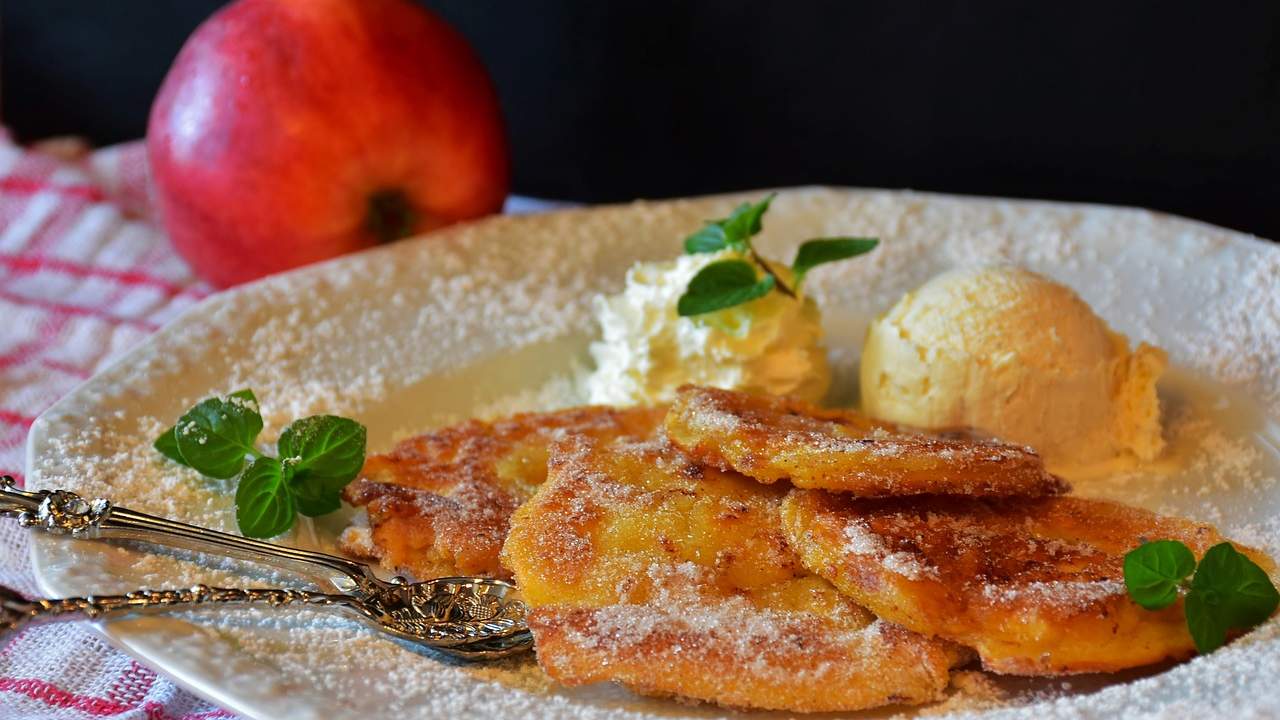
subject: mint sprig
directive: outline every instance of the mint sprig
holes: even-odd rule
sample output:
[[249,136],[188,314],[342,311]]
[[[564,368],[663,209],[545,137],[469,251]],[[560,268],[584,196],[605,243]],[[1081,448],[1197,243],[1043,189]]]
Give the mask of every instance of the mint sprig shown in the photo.
[[1233,630],[1246,630],[1260,624],[1272,615],[1280,604],[1280,594],[1264,570],[1226,541],[1209,548],[1197,565],[1191,550],[1183,543],[1171,539],[1145,543],[1124,557],[1124,578],[1129,595],[1139,605],[1149,610],[1159,610],[1172,605],[1182,592],[1186,592],[1184,607],[1188,629],[1199,653],[1209,653],[1224,644],[1228,633]]
[[277,444],[278,459],[260,453],[255,444],[264,424],[254,394],[247,389],[226,396],[209,398],[197,404],[157,438],[153,447],[167,458],[212,478],[227,479],[239,476],[236,497],[236,517],[241,533],[248,537],[269,538],[291,529],[298,513],[312,517],[332,512],[341,506],[340,492],[359,472],[365,459],[366,429],[351,419],[328,415],[309,416],[293,422],[282,432]]
[[708,221],[701,229],[685,238],[684,247],[686,254],[712,253],[731,250],[739,254],[741,258],[718,261],[703,268],[694,276],[678,301],[677,312],[682,317],[699,315],[740,305],[762,297],[775,289],[795,300],[808,272],[817,266],[863,254],[875,248],[879,240],[868,238],[834,237],[809,240],[801,245],[791,266],[794,279],[789,286],[752,247],[751,239],[763,230],[763,217],[777,193],[772,193],[757,203],[742,203],[725,218]]

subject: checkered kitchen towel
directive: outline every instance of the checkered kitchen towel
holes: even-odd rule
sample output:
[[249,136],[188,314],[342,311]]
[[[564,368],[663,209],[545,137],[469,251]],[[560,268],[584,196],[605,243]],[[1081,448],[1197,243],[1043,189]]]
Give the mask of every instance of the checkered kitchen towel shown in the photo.
[[[194,278],[148,217],[145,156],[139,143],[115,147],[70,160],[17,147],[0,130],[0,473],[23,479],[26,434],[35,417],[73,387],[212,290]],[[95,718],[190,720],[235,717],[182,691],[107,644],[83,622],[33,627],[0,639],[0,720],[61,720]],[[8,519],[0,521],[0,583],[28,594],[37,593],[29,568],[29,548],[24,532]]]

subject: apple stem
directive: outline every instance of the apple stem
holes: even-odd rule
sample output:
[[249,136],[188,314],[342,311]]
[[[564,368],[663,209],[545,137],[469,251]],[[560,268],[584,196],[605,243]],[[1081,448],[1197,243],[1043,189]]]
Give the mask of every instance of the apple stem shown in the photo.
[[417,227],[418,214],[403,191],[395,189],[385,189],[374,192],[368,199],[368,212],[366,216],[366,228],[382,243],[389,243],[411,235]]

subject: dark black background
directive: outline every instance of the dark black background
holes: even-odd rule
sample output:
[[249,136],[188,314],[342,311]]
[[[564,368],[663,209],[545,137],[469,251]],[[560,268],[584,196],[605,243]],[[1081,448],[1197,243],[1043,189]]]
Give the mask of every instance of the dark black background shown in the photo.
[[[628,2],[433,0],[428,2],[475,44],[499,87],[512,140],[515,192],[593,202],[808,183],[826,183],[1130,204],[1170,211],[1280,239],[1280,2],[1123,3],[961,2],[906,0],[866,2]],[[186,35],[220,2],[132,0],[6,0],[0,20],[0,105],[5,123],[23,140],[72,132],[106,143],[142,136],[149,102]]]

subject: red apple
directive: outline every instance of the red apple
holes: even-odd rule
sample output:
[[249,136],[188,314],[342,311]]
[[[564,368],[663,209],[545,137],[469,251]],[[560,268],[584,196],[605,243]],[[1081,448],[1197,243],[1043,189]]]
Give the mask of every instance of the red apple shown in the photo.
[[147,138],[156,201],[174,245],[200,275],[218,285],[226,286],[500,210],[508,188],[508,159],[497,99],[483,66],[464,39],[438,18],[407,0],[237,0],[210,18],[189,38],[169,72],[151,110]]

